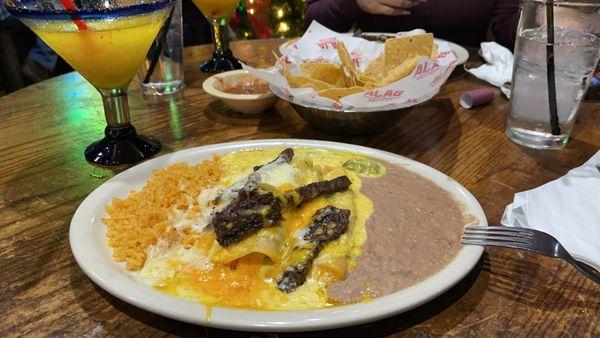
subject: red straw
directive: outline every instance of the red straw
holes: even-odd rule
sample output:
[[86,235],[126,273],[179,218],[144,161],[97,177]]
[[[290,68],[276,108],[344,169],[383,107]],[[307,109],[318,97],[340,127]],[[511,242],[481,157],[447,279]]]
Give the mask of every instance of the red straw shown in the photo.
[[[74,11],[78,9],[72,1],[73,0],[60,0],[61,3],[65,9]],[[80,30],[88,30],[88,28],[86,24],[81,19],[71,18],[74,23],[78,28]]]

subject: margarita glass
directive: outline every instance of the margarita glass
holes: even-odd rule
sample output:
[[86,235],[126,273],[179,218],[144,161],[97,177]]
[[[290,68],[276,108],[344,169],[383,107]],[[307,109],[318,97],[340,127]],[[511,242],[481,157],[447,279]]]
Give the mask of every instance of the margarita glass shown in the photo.
[[126,91],[138,68],[174,4],[174,0],[160,0],[142,3],[143,0],[126,1],[122,4],[114,0],[104,0],[86,1],[90,6],[76,7],[71,0],[5,0],[5,6],[9,12],[30,28],[58,54],[97,89],[102,97],[107,125],[104,138],[88,146],[85,151],[85,156],[88,161],[98,164],[111,166],[137,162],[155,154],[160,150],[160,145],[157,141],[138,135],[130,120]]
[[205,61],[200,64],[200,69],[205,72],[222,72],[242,68],[240,63],[233,55],[229,48],[228,33],[228,26],[229,18],[239,2],[239,0],[192,0],[211,24],[211,30],[213,35],[214,49],[213,55],[211,59]]

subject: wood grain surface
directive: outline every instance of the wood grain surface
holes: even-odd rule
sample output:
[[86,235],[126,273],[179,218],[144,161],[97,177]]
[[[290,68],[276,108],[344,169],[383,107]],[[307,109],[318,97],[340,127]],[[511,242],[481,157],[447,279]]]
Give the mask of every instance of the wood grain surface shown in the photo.
[[[447,293],[424,305],[406,313],[371,324],[319,333],[281,334],[244,333],[189,325],[146,312],[117,299],[98,287],[79,269],[71,253],[68,241],[69,222],[79,203],[95,188],[119,171],[93,167],[84,161],[83,148],[101,136],[105,124],[99,94],[75,72],[15,92],[0,99],[0,336],[74,336],[93,337],[118,336],[281,337],[295,336],[354,337],[406,336],[562,336],[585,337],[600,336],[600,288],[562,261],[510,250],[488,249],[477,268]],[[296,138],[340,141],[382,149],[423,162],[451,176],[467,188],[478,198],[491,223],[498,222],[506,205],[511,202],[514,193],[536,187],[565,174],[568,170],[585,162],[600,148],[600,100],[596,95],[585,102],[574,130],[573,138],[565,149],[552,151],[525,149],[509,141],[504,133],[509,102],[498,95],[491,104],[470,110],[459,108],[459,96],[462,90],[484,86],[459,67],[435,98],[419,107],[387,131],[368,137],[340,137],[321,133],[308,126],[285,102],[278,102],[275,110],[254,116],[244,116],[227,110],[222,103],[204,93],[200,86],[207,75],[198,71],[198,63],[210,55],[210,45],[186,49],[186,88],[181,95],[152,102],[141,97],[133,84],[130,97],[133,123],[139,131],[156,136],[163,142],[163,154],[190,147],[227,141],[266,138]],[[271,52],[282,40],[232,42],[232,49],[239,58],[255,66],[268,66],[274,62]],[[470,62],[479,62],[472,56]]]

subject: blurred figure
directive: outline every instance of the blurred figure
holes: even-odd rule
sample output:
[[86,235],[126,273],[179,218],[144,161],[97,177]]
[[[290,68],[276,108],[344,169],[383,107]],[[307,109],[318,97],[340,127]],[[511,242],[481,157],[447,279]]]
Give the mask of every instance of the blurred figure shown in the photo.
[[9,92],[19,89],[26,85],[39,82],[54,76],[62,74],[72,70],[56,53],[19,21],[14,19],[2,6],[2,0],[0,0],[0,76],[6,91]]
[[437,37],[468,46],[478,46],[480,42],[487,40],[487,33],[490,26],[496,41],[512,50],[514,45],[519,15],[519,0],[341,0],[308,0],[305,15],[305,23],[309,24],[314,20],[338,32],[346,32],[354,26],[366,32],[390,32],[407,31],[417,28],[421,28],[433,33]]
[[22,73],[30,82],[35,83],[42,81],[51,77],[53,73],[59,58],[57,54],[38,37],[36,37],[36,41],[33,47],[29,51],[22,68]]
[[184,35],[184,46],[189,46],[203,44],[208,44],[212,43],[212,35],[210,29],[210,25],[205,17],[193,3],[191,0],[182,0],[183,33]]
[[7,93],[17,90],[25,86],[25,82],[21,73],[21,55],[29,49],[30,45],[27,45],[27,31],[22,24],[13,18],[3,7],[3,0],[0,0],[0,78],[2,86],[0,93],[3,90]]

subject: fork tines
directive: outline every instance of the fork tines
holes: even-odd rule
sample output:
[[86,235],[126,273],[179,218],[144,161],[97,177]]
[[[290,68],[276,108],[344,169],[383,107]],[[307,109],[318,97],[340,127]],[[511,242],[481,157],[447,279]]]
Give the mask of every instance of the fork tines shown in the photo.
[[528,229],[511,227],[497,226],[480,226],[476,227],[465,227],[461,242],[465,244],[484,245],[507,246],[516,246],[521,247],[531,245],[533,244],[535,239],[533,234]]

